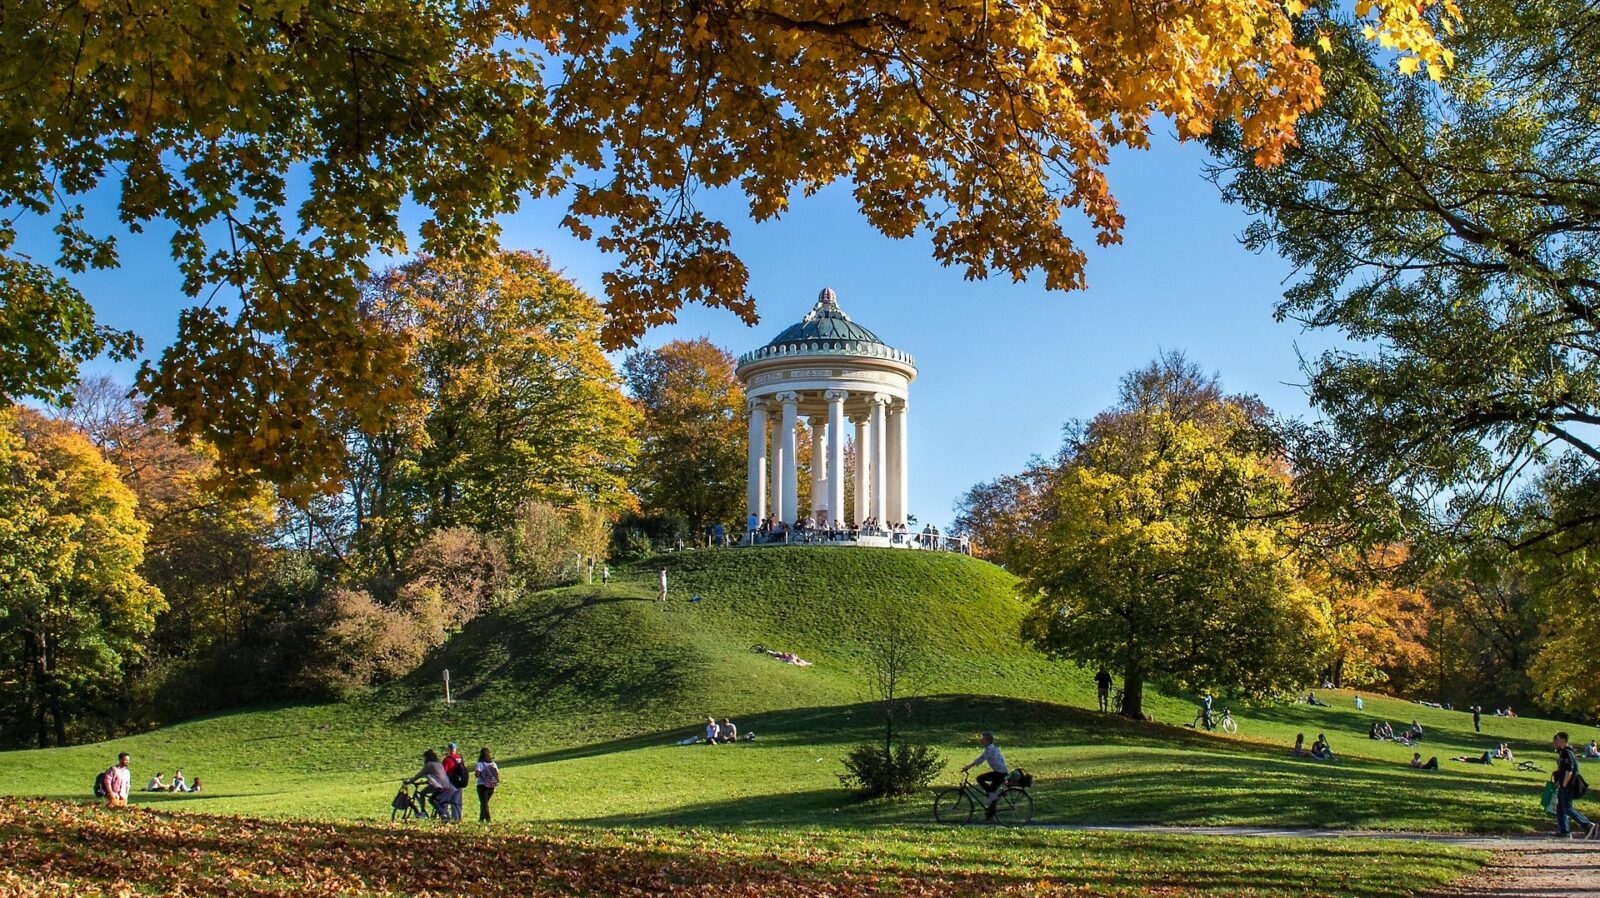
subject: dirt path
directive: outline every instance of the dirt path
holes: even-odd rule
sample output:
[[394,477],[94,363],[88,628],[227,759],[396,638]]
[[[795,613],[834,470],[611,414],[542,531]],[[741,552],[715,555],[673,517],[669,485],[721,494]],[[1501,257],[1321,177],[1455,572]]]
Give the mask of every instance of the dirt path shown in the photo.
[[1549,835],[1492,836],[1427,834],[1421,833],[1222,826],[1213,827],[1151,826],[1069,826],[1049,828],[1084,831],[1125,832],[1146,832],[1235,837],[1310,838],[1367,838],[1433,842],[1494,851],[1493,859],[1481,871],[1446,888],[1423,893],[1417,898],[1600,898],[1600,841],[1559,840]]

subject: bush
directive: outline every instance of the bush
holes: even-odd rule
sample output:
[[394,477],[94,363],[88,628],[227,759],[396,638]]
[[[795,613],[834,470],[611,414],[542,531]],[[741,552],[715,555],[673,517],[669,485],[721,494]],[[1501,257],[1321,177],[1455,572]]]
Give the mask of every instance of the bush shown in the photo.
[[328,596],[325,621],[318,639],[309,649],[304,667],[300,671],[301,689],[312,693],[345,698],[365,688],[409,673],[419,665],[426,653],[440,642],[441,634],[404,611],[379,605],[364,590],[334,589]]
[[526,589],[540,589],[581,580],[585,563],[602,556],[611,537],[610,524],[605,514],[586,503],[562,510],[545,501],[529,501],[522,506],[507,533],[512,567]]
[[901,741],[890,750],[879,744],[862,744],[854,748],[844,760],[846,772],[840,776],[841,783],[848,788],[860,790],[870,797],[894,797],[911,795],[928,787],[936,776],[946,767],[947,761],[929,745]]
[[505,550],[500,541],[466,528],[447,528],[433,533],[407,557],[404,567],[406,585],[400,589],[397,603],[401,609],[428,623],[438,620],[444,630],[455,630],[498,602],[507,580],[508,564]]

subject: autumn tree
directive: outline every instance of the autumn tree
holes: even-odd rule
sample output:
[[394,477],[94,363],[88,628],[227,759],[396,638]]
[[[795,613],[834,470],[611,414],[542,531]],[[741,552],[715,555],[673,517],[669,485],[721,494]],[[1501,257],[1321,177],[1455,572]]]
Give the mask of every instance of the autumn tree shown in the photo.
[[641,414],[640,448],[632,485],[640,500],[641,511],[647,515],[680,516],[687,520],[691,533],[699,533],[715,522],[740,522],[744,518],[747,433],[744,386],[734,375],[734,358],[704,337],[691,340],[674,340],[658,348],[630,353],[623,363],[623,379]]
[[[1330,427],[1312,447],[1321,464],[1354,472],[1354,479],[1393,488],[1395,524],[1470,542],[1503,523],[1528,475],[1563,451],[1600,471],[1600,447],[1591,431],[1600,413],[1600,127],[1600,34],[1591,5],[1574,0],[1534,4],[1487,0],[1471,5],[1469,27],[1442,39],[1455,68],[1418,79],[1398,71],[1359,34],[1360,24],[1329,30],[1320,60],[1327,97],[1322,109],[1302,119],[1281,167],[1262,169],[1232,127],[1216,131],[1214,177],[1226,198],[1257,216],[1246,232],[1247,247],[1281,253],[1298,274],[1277,314],[1350,338],[1310,362],[1311,399]],[[1518,541],[1535,541],[1567,527],[1593,529],[1600,503],[1574,503],[1567,516],[1521,532]]]
[[599,346],[600,306],[535,254],[508,251],[471,264],[428,258],[383,273],[368,286],[367,313],[407,346],[402,364],[417,377],[415,401],[393,416],[395,427],[366,431],[353,421],[346,437],[353,449],[346,479],[347,523],[359,550],[370,552],[380,568],[397,570],[406,551],[433,530],[466,525],[485,533],[510,525],[525,502],[542,499],[565,507],[585,503],[614,510],[630,505],[624,478],[633,457],[636,414],[621,391],[621,381]]
[[1054,477],[1059,471],[1059,463],[1035,456],[1021,473],[1004,475],[974,486],[957,499],[953,530],[970,537],[975,555],[1007,567],[1014,563],[1014,554],[1043,510],[1042,505]]
[[131,662],[138,658],[164,604],[160,593],[138,574],[145,547],[146,526],[135,517],[135,498],[100,452],[74,429],[16,407],[0,412],[0,675],[8,685],[0,694],[0,712],[6,732],[31,738],[39,745],[66,745],[79,734],[104,735],[89,719],[112,706]]
[[1259,402],[1225,395],[1217,383],[1179,355],[1170,355],[1124,378],[1118,404],[1070,433],[1040,515],[1012,556],[1031,606],[1024,621],[1024,636],[1051,655],[1083,663],[1109,665],[1123,673],[1125,716],[1142,717],[1143,686],[1154,678],[1186,688],[1219,688],[1251,694],[1269,694],[1301,686],[1324,666],[1331,637],[1326,604],[1303,586],[1279,519],[1290,504],[1291,485],[1271,439],[1263,432]]
[[1365,554],[1347,546],[1332,551],[1327,557],[1306,559],[1302,564],[1306,588],[1327,602],[1333,643],[1329,663],[1329,677],[1336,687],[1371,687],[1413,683],[1435,656],[1429,645],[1430,625],[1435,613],[1426,591],[1403,581],[1395,571],[1405,561],[1405,548],[1391,545]]
[[[342,419],[377,432],[410,393],[402,343],[362,318],[360,285],[378,253],[480,259],[524,197],[562,197],[566,228],[613,254],[605,344],[615,349],[694,301],[756,319],[745,267],[730,245],[730,229],[696,206],[705,189],[737,188],[758,221],[781,215],[792,199],[846,181],[867,221],[892,238],[926,230],[936,259],[974,276],[1040,277],[1050,289],[1081,288],[1085,258],[1067,213],[1081,211],[1101,244],[1118,242],[1123,222],[1104,171],[1114,147],[1146,147],[1152,123],[1170,121],[1186,139],[1231,121],[1265,164],[1276,160],[1322,92],[1312,54],[1296,44],[1290,19],[1307,11],[1300,0],[1214,0],[1171,6],[1011,4],[950,0],[925,5],[713,2],[668,7],[609,2],[269,1],[220,9],[188,0],[154,6],[22,0],[0,32],[0,117],[10,128],[0,181],[4,221],[56,229],[61,253],[53,265],[17,253],[11,224],[0,230],[0,370],[5,390],[33,394],[71,381],[60,374],[119,335],[102,333],[67,274],[119,264],[115,228],[170,227],[173,258],[196,305],[180,317],[177,339],[140,377],[148,393],[175,414],[183,433],[217,447],[225,474],[271,479],[299,497],[335,483],[345,452]],[[1424,16],[1455,5],[1378,0],[1372,22],[1386,43],[1430,62],[1440,57]],[[96,190],[118,197],[117,222],[90,220],[81,198]],[[406,225],[408,203],[422,218],[414,234]]]

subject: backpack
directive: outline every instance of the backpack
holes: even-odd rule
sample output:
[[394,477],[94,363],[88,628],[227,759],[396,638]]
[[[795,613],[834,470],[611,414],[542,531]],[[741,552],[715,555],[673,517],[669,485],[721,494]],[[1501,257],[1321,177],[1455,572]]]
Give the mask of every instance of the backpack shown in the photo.
[[1583,797],[1589,791],[1589,785],[1581,774],[1581,769],[1575,749],[1569,747],[1562,750],[1563,756],[1571,755],[1573,776],[1570,788],[1574,799]]
[[1019,767],[1011,770],[1007,778],[1007,785],[1013,787],[1026,789],[1032,786],[1034,777]]
[[105,799],[109,797],[110,791],[110,785],[109,778],[113,775],[112,769],[109,769],[96,776],[94,783],[94,796],[98,799]]
[[491,788],[499,786],[499,773],[497,765],[493,761],[483,764],[482,770],[479,774],[479,785]]
[[467,786],[469,782],[469,773],[464,763],[458,760],[447,772],[447,776],[450,783],[457,788],[463,788]]

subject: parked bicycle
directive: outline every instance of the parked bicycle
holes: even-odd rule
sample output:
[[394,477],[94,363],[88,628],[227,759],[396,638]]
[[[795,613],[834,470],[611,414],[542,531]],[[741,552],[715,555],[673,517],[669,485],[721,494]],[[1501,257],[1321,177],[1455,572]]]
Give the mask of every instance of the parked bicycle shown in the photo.
[[[985,822],[997,825],[1012,826],[1025,825],[1031,821],[1033,810],[1033,799],[1023,784],[1009,785],[1000,791],[992,811],[988,809],[987,795],[981,787],[971,782],[969,776],[964,774],[960,785],[942,791],[935,796],[934,815],[937,822],[955,825],[969,823],[978,807],[985,808]],[[1031,776],[1023,774],[1021,778],[1031,784]]]
[[1209,730],[1220,729],[1229,734],[1235,734],[1238,729],[1238,725],[1232,717],[1230,708],[1223,708],[1219,717],[1214,716],[1208,724],[1204,710],[1198,713],[1193,722],[1187,726],[1191,728],[1201,728]]

